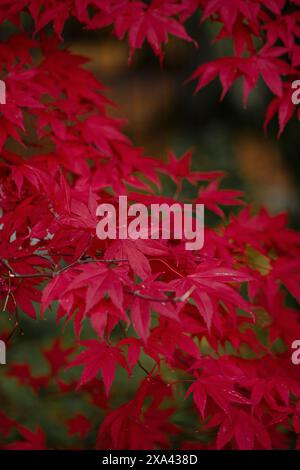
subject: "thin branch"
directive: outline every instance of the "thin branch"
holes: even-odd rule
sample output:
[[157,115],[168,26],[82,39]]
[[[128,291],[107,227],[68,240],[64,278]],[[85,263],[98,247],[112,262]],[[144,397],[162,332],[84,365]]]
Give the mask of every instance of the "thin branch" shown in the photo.
[[164,303],[167,302],[173,302],[180,301],[180,298],[175,297],[171,298],[167,297],[163,298],[158,298],[150,296],[146,294],[143,294],[138,291],[133,291],[125,287],[124,290],[127,293],[133,296],[146,300],[154,302]]
[[68,269],[69,269],[78,263],[86,254],[89,247],[92,239],[90,235],[89,240],[87,246],[85,248],[82,253],[78,258],[78,259],[73,262],[69,265],[68,265],[64,268],[63,268],[57,273],[59,274],[63,272]]
[[79,264],[97,263],[116,263],[123,262],[128,263],[128,259],[96,259],[90,258],[92,259],[85,259],[79,262]]
[[9,278],[48,278],[50,279],[54,277],[63,273],[73,267],[80,265],[92,263],[109,263],[128,262],[128,259],[86,259],[84,260],[78,259],[70,264],[61,269],[57,271],[41,273],[24,274],[15,272],[5,260],[1,259],[0,262],[8,269],[9,273]]
[[17,273],[9,274],[9,278],[40,278],[44,277],[49,278],[53,278],[55,275],[54,271],[51,275],[51,273],[41,273],[25,274],[21,274]]
[[10,333],[7,337],[5,341],[7,345],[9,342],[13,337],[16,332],[20,327],[20,325],[18,324],[16,324],[12,331]]

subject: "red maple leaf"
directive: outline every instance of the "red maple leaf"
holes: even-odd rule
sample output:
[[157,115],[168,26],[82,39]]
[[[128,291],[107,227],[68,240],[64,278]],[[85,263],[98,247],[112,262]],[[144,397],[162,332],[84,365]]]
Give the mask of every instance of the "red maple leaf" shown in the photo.
[[83,415],[79,413],[72,418],[67,421],[68,431],[68,435],[71,436],[77,434],[79,435],[81,439],[83,439],[87,436],[91,429],[91,424],[89,420]]
[[78,385],[79,387],[94,379],[100,370],[101,372],[107,396],[110,389],[114,378],[117,364],[126,369],[126,362],[119,349],[115,347],[108,345],[104,342],[93,340],[87,340],[80,343],[87,348],[87,349],[79,354],[72,362],[69,367],[84,365],[84,368]]

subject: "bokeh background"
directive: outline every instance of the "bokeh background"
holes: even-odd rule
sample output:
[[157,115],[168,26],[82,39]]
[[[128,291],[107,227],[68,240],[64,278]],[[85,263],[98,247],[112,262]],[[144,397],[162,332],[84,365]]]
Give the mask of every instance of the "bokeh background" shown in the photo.
[[200,43],[198,49],[192,44],[171,37],[166,47],[163,67],[147,45],[140,51],[136,51],[132,64],[128,66],[128,43],[118,41],[108,32],[95,33],[81,30],[76,24],[69,24],[64,37],[73,51],[90,58],[88,66],[109,89],[107,94],[118,105],[118,109],[110,112],[128,119],[127,132],[138,146],[144,147],[147,154],[163,159],[171,148],[179,156],[188,149],[193,149],[193,163],[196,170],[224,170],[229,174],[225,185],[245,190],[248,202],[256,206],[264,205],[273,213],[289,210],[291,223],[295,226],[300,224],[299,192],[300,184],[300,124],[295,118],[287,127],[281,139],[277,139],[277,120],[271,123],[266,137],[263,130],[265,110],[272,97],[262,81],[250,95],[247,110],[242,109],[242,83],[238,82],[220,103],[221,86],[217,79],[194,96],[195,82],[185,83],[200,64],[231,53],[231,45],[225,41],[212,45],[218,27],[211,23],[200,27],[196,18],[188,23],[188,33]]

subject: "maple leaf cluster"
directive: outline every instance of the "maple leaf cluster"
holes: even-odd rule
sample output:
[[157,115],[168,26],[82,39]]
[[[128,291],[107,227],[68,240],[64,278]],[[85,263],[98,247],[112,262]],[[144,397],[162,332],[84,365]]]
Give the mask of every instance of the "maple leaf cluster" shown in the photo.
[[[268,118],[278,108],[282,130],[290,114],[285,103],[288,81],[282,81],[297,74],[297,46],[299,10],[284,14],[285,1],[234,1],[155,0],[151,2],[108,0],[29,1],[3,0],[0,6],[0,20],[10,20],[19,31],[12,34],[0,45],[1,77],[6,83],[7,103],[0,108],[0,196],[1,200],[0,293],[3,315],[15,316],[18,330],[18,311],[38,321],[41,315],[51,314],[59,323],[72,323],[76,337],[72,346],[66,348],[59,339],[41,353],[48,366],[48,374],[34,374],[26,362],[16,362],[6,367],[5,376],[37,394],[53,390],[68,397],[77,389],[103,418],[95,423],[95,412],[86,415],[79,409],[63,423],[70,439],[76,436],[83,440],[96,428],[95,446],[106,449],[168,449],[176,439],[183,448],[239,449],[300,448],[300,370],[291,363],[290,344],[300,333],[299,311],[288,301],[300,302],[300,234],[288,228],[286,214],[271,215],[263,208],[256,213],[244,202],[242,192],[221,188],[222,172],[192,172],[190,151],[179,158],[170,152],[167,163],[144,155],[122,131],[123,121],[109,116],[107,108],[111,104],[104,94],[104,86],[83,67],[86,59],[72,54],[62,46],[61,37],[65,21],[72,15],[90,29],[112,25],[115,35],[121,39],[127,34],[132,52],[148,41],[156,54],[162,56],[162,47],[170,34],[191,42],[184,25],[185,21],[200,8],[202,21],[218,21],[222,26],[217,41],[230,36],[234,45],[234,57],[226,57],[200,67],[195,74],[199,89],[219,75],[225,93],[239,76],[244,78],[246,99],[260,75],[275,96]],[[96,237],[96,209],[99,203],[117,203],[119,194],[127,195],[129,202],[172,202],[176,199],[164,196],[160,177],[163,173],[171,178],[180,192],[184,180],[195,186],[199,195],[191,202],[204,204],[218,218],[214,227],[206,227],[204,248],[186,255],[184,240],[101,240]],[[32,429],[22,424],[10,412],[0,411],[1,448],[10,449],[42,449],[52,447],[42,426]],[[118,406],[111,406],[117,370],[129,383],[138,369],[146,375],[131,397],[124,396]],[[176,420],[176,411],[186,407],[195,433]],[[23,30],[20,12],[32,15],[35,27],[33,36]],[[64,369],[82,367],[80,380],[64,378]],[[228,216],[225,208],[238,206],[241,210]],[[10,346],[12,332],[0,335]],[[52,23],[55,34],[46,34],[45,27]]]
[[206,22],[213,22],[218,25],[217,32],[212,44],[230,40],[232,55],[225,55],[198,67],[190,79],[198,81],[196,88],[197,92],[219,76],[222,87],[222,99],[238,79],[242,79],[244,102],[246,107],[248,96],[261,79],[269,90],[273,97],[266,111],[265,128],[274,116],[278,114],[280,136],[286,125],[295,113],[299,116],[299,112],[292,101],[292,83],[299,78],[300,70],[300,24],[299,0],[152,0],[148,2],[131,0],[68,0],[64,2],[57,0],[3,0],[0,6],[0,23],[8,19],[20,26],[20,13],[25,12],[31,15],[34,22],[34,34],[44,30],[46,26],[52,25],[56,36],[61,39],[65,22],[71,17],[83,24],[86,29],[93,30],[110,27],[117,38],[122,40],[127,36],[130,49],[130,62],[135,50],[141,48],[147,42],[157,56],[163,61],[163,47],[172,36],[193,43],[197,48],[199,43],[187,33],[187,21],[192,17],[199,17],[199,28]]

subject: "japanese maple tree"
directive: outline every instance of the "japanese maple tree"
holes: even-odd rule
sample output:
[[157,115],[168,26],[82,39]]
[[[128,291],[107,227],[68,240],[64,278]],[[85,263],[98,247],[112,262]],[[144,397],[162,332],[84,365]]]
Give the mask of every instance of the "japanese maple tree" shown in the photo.
[[[171,151],[167,162],[146,155],[122,132],[123,121],[109,116],[107,109],[110,103],[103,92],[104,87],[84,66],[86,60],[68,51],[63,42],[64,23],[73,16],[87,29],[110,28],[119,40],[128,40],[132,61],[134,51],[148,42],[162,63],[165,44],[172,35],[200,47],[188,32],[187,21],[194,15],[199,18],[199,28],[206,22],[216,22],[219,27],[215,41],[232,40],[232,54],[198,66],[190,79],[197,80],[196,92],[219,76],[223,97],[239,77],[243,79],[244,105],[260,77],[274,97],[266,111],[266,125],[277,112],[280,134],[296,110],[291,100],[291,82],[300,75],[300,0],[154,0],[149,2],[125,0],[2,0],[0,4],[0,23],[11,25],[10,33],[0,45],[1,79],[6,83],[6,105],[0,105],[0,192],[1,204],[0,283],[1,315],[15,318],[15,329],[0,333],[9,350],[11,343],[23,341],[19,331],[19,311],[40,323],[44,314],[56,318],[57,330],[52,346],[40,351],[48,372],[34,372],[24,359],[11,362],[5,368],[5,376],[36,393],[73,397],[81,394],[94,411],[86,414],[79,406],[61,423],[70,440],[69,448],[95,447],[105,449],[155,449],[159,448],[260,449],[300,447],[300,369],[291,364],[290,347],[292,340],[300,338],[299,312],[295,306],[300,300],[300,234],[287,227],[287,214],[271,215],[263,208],[256,213],[244,201],[241,191],[220,188],[223,172],[194,172],[191,168],[191,152],[176,157]],[[160,175],[168,175],[177,186],[177,198],[185,180],[196,187],[199,196],[193,202],[202,202],[217,218],[217,224],[205,228],[205,243],[201,250],[187,253],[181,240],[99,240],[96,235],[96,208],[100,202],[117,203],[118,195],[127,195],[130,202],[169,202],[175,200],[163,194]],[[7,406],[0,411],[0,446],[6,449],[55,449],[52,438],[37,420],[25,422],[13,409],[13,403],[2,400]],[[125,382],[132,383],[135,374],[142,380],[130,396],[114,388],[117,371]],[[65,346],[63,326],[72,326],[75,338],[72,345]],[[184,412],[192,424],[193,434],[179,417]],[[30,17],[32,27],[23,28],[24,17]],[[111,398],[117,395],[119,406],[113,406]],[[235,206],[239,209],[228,215],[228,208]]]

